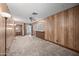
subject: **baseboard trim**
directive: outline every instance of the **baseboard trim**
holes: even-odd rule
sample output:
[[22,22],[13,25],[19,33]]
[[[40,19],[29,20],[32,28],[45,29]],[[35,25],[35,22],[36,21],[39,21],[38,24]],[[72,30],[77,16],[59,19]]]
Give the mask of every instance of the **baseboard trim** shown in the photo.
[[42,40],[48,41],[55,44],[68,49],[73,51],[79,53],[79,51],[76,50],[65,46],[54,42],[44,39]]

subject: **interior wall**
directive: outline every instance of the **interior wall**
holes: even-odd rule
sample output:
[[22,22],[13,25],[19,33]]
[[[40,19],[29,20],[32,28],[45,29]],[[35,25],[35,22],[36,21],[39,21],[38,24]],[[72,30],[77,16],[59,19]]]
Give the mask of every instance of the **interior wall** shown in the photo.
[[6,12],[10,13],[10,12],[6,3],[0,3],[0,12]]
[[79,45],[78,47],[79,43],[79,35],[78,37],[79,33],[78,29],[79,23],[79,16],[78,18],[79,14],[79,6],[75,7],[69,9],[56,14],[52,16],[49,16],[46,21],[47,21],[48,25],[49,26],[45,29],[47,30],[46,33],[48,34],[44,34],[48,37],[44,39],[48,39],[48,40],[56,43],[64,46],[69,48],[74,49],[78,51],[79,51]]
[[[66,10],[58,13],[54,15],[50,16],[46,18],[45,18],[44,22],[45,21],[44,25],[45,23],[45,28],[44,26],[45,30],[44,29],[45,33],[45,40],[47,40],[55,43],[63,46],[74,50],[79,51],[79,27],[78,29],[79,25],[79,5],[77,6],[76,6],[72,8]],[[39,23],[38,21],[37,24]]]
[[6,21],[6,52],[8,52],[8,51],[11,46],[13,39],[14,41],[15,36],[14,25],[15,27],[14,22],[12,18],[8,18]]
[[0,55],[5,55],[5,18],[4,18],[0,16]]
[[45,23],[47,23],[43,20],[41,20],[41,21],[33,23],[32,26],[33,24],[33,36],[34,34],[37,38],[38,37],[42,39],[45,39]]
[[[12,22],[15,22],[11,19],[13,18],[9,18],[0,16],[0,55],[6,55],[7,51],[8,53],[9,48],[11,45],[12,41],[14,38],[14,23]],[[10,12],[7,5],[5,4],[7,3],[0,3],[0,12]]]
[[24,22],[22,25],[22,34],[23,36],[26,35],[26,24]]
[[15,28],[15,32],[16,36],[20,35],[18,36],[22,36],[26,35],[26,23],[21,22],[17,21],[17,23],[15,20],[15,25],[16,23]]

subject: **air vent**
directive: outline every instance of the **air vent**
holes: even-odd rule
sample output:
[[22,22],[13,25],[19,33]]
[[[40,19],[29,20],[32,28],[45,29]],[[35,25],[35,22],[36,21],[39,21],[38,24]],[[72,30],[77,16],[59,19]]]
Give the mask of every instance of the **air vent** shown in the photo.
[[32,15],[38,15],[38,13],[34,12],[33,11]]

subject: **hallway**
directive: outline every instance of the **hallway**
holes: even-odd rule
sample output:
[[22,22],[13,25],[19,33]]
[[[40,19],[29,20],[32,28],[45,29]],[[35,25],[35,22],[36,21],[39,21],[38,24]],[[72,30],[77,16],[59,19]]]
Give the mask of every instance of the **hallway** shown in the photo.
[[16,37],[12,44],[10,49],[7,55],[10,56],[74,56],[79,55],[78,53],[72,51],[57,45],[49,42],[41,39],[34,36],[26,35],[27,36],[22,37],[24,36],[20,36]]
[[[52,3],[33,3],[35,4],[31,3],[0,3],[0,56],[78,56],[79,54],[79,3],[54,3],[56,4]],[[55,43],[57,44],[54,44]],[[70,49],[67,49],[68,48]],[[77,52],[74,52],[75,51]]]

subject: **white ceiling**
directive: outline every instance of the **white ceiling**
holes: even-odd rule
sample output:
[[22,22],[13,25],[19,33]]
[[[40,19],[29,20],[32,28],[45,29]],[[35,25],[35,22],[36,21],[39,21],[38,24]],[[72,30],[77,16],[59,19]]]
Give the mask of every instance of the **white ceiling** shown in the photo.
[[74,6],[79,5],[77,4],[73,3],[75,4],[71,3],[7,3],[8,7],[9,8],[12,15],[13,16],[18,18],[22,21],[29,23],[30,22],[29,17],[33,15],[32,14],[33,12],[37,12],[38,14],[38,15],[34,17],[39,18],[44,18],[59,12],[65,10]]

